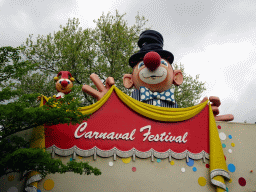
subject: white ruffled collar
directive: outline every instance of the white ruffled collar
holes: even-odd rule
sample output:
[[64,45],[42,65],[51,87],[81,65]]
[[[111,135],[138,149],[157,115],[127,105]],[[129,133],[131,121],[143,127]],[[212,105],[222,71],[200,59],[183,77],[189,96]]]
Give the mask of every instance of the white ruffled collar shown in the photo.
[[64,98],[65,94],[61,92],[57,92],[59,93],[55,96],[57,97],[61,96],[59,97]]

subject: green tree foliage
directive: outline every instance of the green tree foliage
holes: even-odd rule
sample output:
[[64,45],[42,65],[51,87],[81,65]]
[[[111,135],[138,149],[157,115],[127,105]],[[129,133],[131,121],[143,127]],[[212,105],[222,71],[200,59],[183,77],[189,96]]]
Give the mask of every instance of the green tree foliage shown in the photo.
[[7,47],[0,47],[0,78],[1,86],[3,86],[3,82],[7,81],[12,78],[13,79],[20,79],[23,74],[32,69],[33,69],[34,66],[29,63],[29,61],[21,61],[21,57],[19,53],[20,53],[18,48],[14,48],[9,46]]
[[[35,92],[26,94],[19,86],[15,87],[18,83],[29,70],[33,69],[33,64],[22,61],[19,56],[19,49],[10,47],[0,47],[0,72],[1,76],[0,87],[0,144],[1,151],[0,156],[0,177],[11,172],[18,172],[23,173],[24,171],[35,170],[39,171],[44,176],[50,173],[64,173],[68,171],[72,171],[76,173],[82,173],[99,175],[101,172],[96,168],[91,167],[86,163],[71,162],[66,165],[63,164],[60,160],[52,159],[50,155],[42,149],[33,149],[29,148],[29,141],[25,141],[24,138],[12,134],[46,124],[50,125],[66,123],[70,123],[75,124],[80,123],[85,119],[89,117],[82,114],[78,109],[80,101],[77,98],[73,99],[75,94],[69,94],[63,99],[50,99],[44,107],[32,106],[40,93]],[[55,103],[57,107],[50,107]]]
[[[34,65],[29,62],[24,62],[19,56],[19,49],[10,47],[2,47],[0,50],[0,61],[2,78],[0,82],[0,89],[1,87],[0,96],[0,112],[0,123],[2,131],[1,130],[2,139],[14,133],[35,127],[46,123],[51,124],[66,123],[70,123],[70,119],[73,124],[81,122],[85,118],[87,117],[77,110],[80,103],[79,98],[72,99],[76,96],[72,92],[65,97],[65,98],[57,101],[64,103],[56,107],[49,107],[57,100],[52,98],[48,101],[48,105],[41,107],[32,107],[37,98],[40,94],[40,90],[30,93],[24,91],[22,86],[16,86],[22,83],[22,78],[26,75],[29,70],[33,69]],[[25,82],[27,86],[30,86],[29,82]]]
[[14,172],[18,172],[23,173],[27,171],[32,170],[40,172],[43,178],[48,174],[62,173],[70,172],[79,173],[81,176],[83,173],[88,175],[92,174],[97,175],[101,175],[100,170],[91,166],[86,162],[77,162],[73,160],[67,163],[67,165],[63,164],[61,160],[57,159],[52,159],[50,154],[42,149],[33,148],[29,148],[29,142],[25,140],[21,137],[15,135],[3,140],[0,144],[1,151],[0,156],[1,157],[0,164],[0,177],[9,173]]
[[[128,64],[129,57],[138,50],[137,43],[139,35],[144,29],[146,21],[144,17],[136,16],[136,20],[134,25],[130,26],[124,18],[125,14],[121,15],[116,11],[115,15],[108,14],[106,15],[102,14],[102,16],[95,22],[96,26],[94,29],[82,29],[79,25],[78,19],[69,19],[66,26],[60,26],[60,30],[53,34],[50,34],[45,37],[39,35],[34,43],[32,34],[27,40],[24,47],[22,45],[22,52],[25,56],[26,60],[35,65],[35,69],[39,72],[25,76],[24,76],[21,85],[24,91],[32,93],[40,91],[42,94],[50,96],[56,94],[54,88],[52,79],[60,71],[69,71],[75,79],[74,85],[76,94],[79,99],[84,101],[82,105],[89,105],[95,102],[93,98],[83,93],[81,88],[83,84],[87,84],[95,88],[96,88],[89,77],[91,73],[96,73],[104,83],[107,77],[111,76],[114,77],[117,87],[127,93],[128,91],[123,87],[122,80],[123,74],[128,73],[132,71]],[[41,88],[45,86],[45,90]]]
[[104,80],[108,77],[113,77],[115,81],[115,85],[124,92],[128,94],[128,90],[123,86],[123,82],[122,78],[124,74],[133,72],[132,71],[131,67],[128,65],[130,56],[139,50],[137,44],[139,38],[139,34],[144,30],[146,30],[144,27],[147,21],[144,17],[136,16],[136,22],[133,26],[129,27],[127,22],[122,18],[126,15],[119,15],[117,11],[115,16],[109,14],[101,16],[96,23],[96,27],[94,30],[94,39],[97,46],[96,52],[97,54],[97,61],[94,68],[95,72],[100,78]]
[[179,86],[174,86],[173,84],[175,90],[174,95],[176,101],[179,107],[180,108],[184,108],[193,106],[199,103],[200,101],[201,94],[206,90],[205,85],[205,83],[200,82],[199,79],[199,75],[196,75],[196,79],[195,79],[190,75],[186,74],[184,70],[184,65],[180,64],[181,65],[173,64],[172,65],[174,70],[176,70],[178,69],[182,71],[183,77],[183,83]]

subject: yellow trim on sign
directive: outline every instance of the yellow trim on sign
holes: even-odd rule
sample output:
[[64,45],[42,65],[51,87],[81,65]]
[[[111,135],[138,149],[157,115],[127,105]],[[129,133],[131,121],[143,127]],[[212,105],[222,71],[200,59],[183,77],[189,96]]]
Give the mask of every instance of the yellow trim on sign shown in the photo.
[[183,121],[192,118],[204,109],[208,102],[208,100],[201,104],[194,106],[186,108],[171,108],[161,107],[155,106],[138,101],[132,98],[125,94],[117,88],[115,86],[115,90],[119,98],[129,107],[138,113],[144,116],[155,120],[172,122]]
[[[209,128],[210,148],[210,172],[214,170],[222,170],[228,172],[228,170],[225,159],[223,151],[222,146],[216,124],[212,109],[211,105],[209,105]],[[225,184],[224,177],[221,175],[217,175],[212,179],[220,183]],[[218,192],[222,192],[227,191],[222,188],[217,186],[216,191]]]
[[87,114],[91,114],[97,111],[109,98],[113,91],[114,90],[123,103],[136,112],[148,118],[161,121],[174,122],[187,120],[193,117],[199,113],[204,109],[208,102],[208,100],[201,104],[194,106],[186,108],[171,108],[161,107],[155,106],[138,101],[132,98],[124,93],[115,86],[112,86],[109,91],[105,94],[103,98],[97,102],[89,106],[79,108],[80,112],[84,115]]

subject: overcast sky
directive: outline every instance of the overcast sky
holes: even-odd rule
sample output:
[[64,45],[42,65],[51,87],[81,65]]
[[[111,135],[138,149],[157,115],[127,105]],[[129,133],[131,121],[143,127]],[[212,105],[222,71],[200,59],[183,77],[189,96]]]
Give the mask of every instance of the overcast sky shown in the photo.
[[93,20],[99,18],[103,12],[107,15],[108,12],[115,13],[116,8],[120,14],[126,13],[125,18],[131,26],[134,24],[137,12],[149,20],[147,26],[161,33],[164,38],[164,49],[173,53],[175,58],[173,63],[180,63],[184,64],[185,72],[194,77],[200,73],[200,81],[206,82],[207,91],[201,96],[216,96],[220,97],[222,103],[220,107],[220,115],[227,114],[233,114],[235,118],[233,122],[241,122],[256,123],[256,101],[254,98],[256,94],[256,66],[254,62],[256,59],[256,44],[255,40],[256,36],[256,0],[176,0],[178,1],[170,0],[126,0],[122,1],[116,0],[96,0],[92,1],[76,0],[0,0],[0,46],[20,46],[29,36],[29,34],[39,35],[45,35],[60,30],[59,25],[66,25],[68,18],[78,17],[83,29],[95,26]]

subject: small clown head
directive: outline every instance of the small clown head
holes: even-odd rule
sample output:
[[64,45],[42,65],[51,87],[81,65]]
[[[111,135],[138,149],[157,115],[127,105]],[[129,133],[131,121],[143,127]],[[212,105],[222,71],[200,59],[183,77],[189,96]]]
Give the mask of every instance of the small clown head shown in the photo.
[[[54,80],[57,81],[56,84],[56,90],[59,92],[63,92],[61,93],[67,94],[71,92],[71,88],[73,87],[73,83],[71,83],[75,80],[74,79],[69,71],[60,71],[57,76],[58,77],[54,77]],[[59,77],[60,76],[62,77]]]

